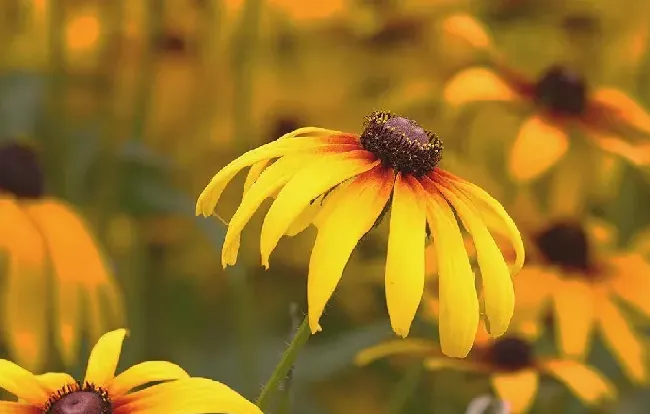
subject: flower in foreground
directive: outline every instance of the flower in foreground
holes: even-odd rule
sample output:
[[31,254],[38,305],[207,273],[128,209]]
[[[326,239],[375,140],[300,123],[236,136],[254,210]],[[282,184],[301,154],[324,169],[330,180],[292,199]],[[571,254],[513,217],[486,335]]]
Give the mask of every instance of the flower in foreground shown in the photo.
[[39,370],[45,362],[48,349],[48,326],[51,326],[56,348],[66,365],[70,366],[76,362],[83,330],[88,332],[92,341],[97,340],[103,332],[123,325],[125,317],[122,295],[87,224],[76,210],[65,201],[45,195],[43,175],[36,155],[31,148],[21,143],[10,143],[0,147],[0,256],[6,256],[3,269],[6,279],[2,292],[2,324],[5,330],[10,354],[19,364],[33,370]]
[[[50,373],[36,375],[7,360],[0,360],[0,386],[19,398],[18,402],[0,401],[0,412],[18,414],[161,414],[223,413],[232,414],[262,414],[258,407],[222,383],[203,378],[190,377],[181,367],[166,361],[148,361],[133,366],[120,374],[115,375],[123,341],[127,333],[123,328],[102,335],[91,352],[84,381],[75,381],[70,375],[63,373]],[[141,387],[152,382],[161,382],[156,385],[145,388]],[[142,388],[133,392],[134,388]]]
[[386,300],[392,328],[399,336],[406,337],[422,297],[424,286],[425,247],[427,227],[433,237],[439,262],[441,309],[440,337],[443,351],[450,356],[465,357],[470,350],[479,321],[479,305],[474,276],[455,214],[473,237],[477,249],[482,278],[481,294],[492,335],[498,336],[506,331],[513,311],[514,299],[510,270],[487,228],[486,222],[497,224],[497,229],[506,234],[517,252],[513,273],[521,268],[524,258],[523,244],[515,224],[499,203],[479,187],[440,168],[442,143],[438,136],[425,130],[413,121],[387,112],[374,112],[368,117],[361,135],[314,127],[302,128],[247,153],[230,163],[214,176],[197,201],[197,214],[212,215],[224,188],[241,169],[252,166],[246,181],[243,199],[230,221],[222,252],[223,267],[236,263],[242,229],[266,198],[275,197],[262,226],[260,239],[262,264],[268,269],[270,255],[283,235],[293,235],[315,222],[318,232],[310,258],[308,281],[308,317],[312,334],[321,331],[319,320],[341,277],[344,267],[360,239],[376,225],[390,207],[389,237],[385,273]]

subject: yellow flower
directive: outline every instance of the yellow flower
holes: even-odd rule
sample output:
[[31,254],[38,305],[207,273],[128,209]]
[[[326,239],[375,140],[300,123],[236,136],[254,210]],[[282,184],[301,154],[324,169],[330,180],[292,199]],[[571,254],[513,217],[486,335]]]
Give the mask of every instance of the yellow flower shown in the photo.
[[[239,171],[251,165],[242,201],[229,223],[222,253],[223,267],[236,263],[242,229],[266,198],[276,196],[261,228],[261,262],[268,269],[270,255],[283,235],[297,234],[313,222],[317,224],[318,234],[310,257],[308,283],[309,323],[313,334],[321,330],[319,320],[341,277],[344,268],[358,241],[380,221],[389,206],[391,211],[385,278],[386,299],[392,328],[399,336],[406,337],[422,297],[425,278],[425,237],[427,225],[434,239],[440,267],[441,325],[441,342],[443,351],[450,356],[465,357],[470,350],[478,324],[479,308],[474,275],[467,256],[454,210],[473,237],[477,248],[482,278],[482,294],[492,335],[502,335],[508,327],[514,305],[514,298],[510,272],[483,219],[489,217],[507,234],[517,253],[513,272],[519,271],[524,259],[524,247],[515,224],[499,203],[480,188],[439,168],[442,152],[442,140],[411,120],[385,112],[374,112],[368,117],[362,135],[312,127],[302,128],[247,153],[230,163],[214,176],[197,201],[197,214],[212,215],[224,188]],[[267,168],[270,159],[279,159]]]
[[87,225],[74,208],[63,201],[44,195],[43,178],[36,155],[28,147],[18,144],[8,144],[0,149],[0,257],[4,257],[3,266],[6,276],[6,284],[2,289],[2,324],[6,332],[9,352],[20,364],[34,370],[40,369],[47,359],[48,343],[48,325],[51,325],[56,347],[66,365],[72,365],[77,357],[82,331],[87,329],[93,342],[105,331],[124,323],[124,307],[121,293]]
[[[37,376],[8,360],[0,360],[0,387],[18,397],[18,402],[0,401],[0,412],[19,414],[71,414],[75,413],[94,414],[184,414],[213,412],[233,414],[261,414],[259,408],[225,385],[205,378],[190,377],[181,367],[166,361],[148,361],[133,366],[116,376],[115,372],[119,359],[123,341],[127,333],[126,329],[119,329],[103,335],[91,351],[84,381],[76,381],[67,373],[48,373]],[[152,382],[164,382],[159,384],[132,392],[130,391]]]

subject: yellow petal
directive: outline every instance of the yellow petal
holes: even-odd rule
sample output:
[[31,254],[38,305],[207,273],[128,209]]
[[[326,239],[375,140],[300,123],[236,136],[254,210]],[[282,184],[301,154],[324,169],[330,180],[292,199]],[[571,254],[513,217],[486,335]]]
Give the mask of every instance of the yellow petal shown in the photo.
[[0,359],[0,388],[4,389],[15,396],[24,401],[35,406],[42,406],[47,400],[49,395],[46,389],[40,384],[35,376],[30,372],[10,361]]
[[292,237],[300,233],[309,227],[313,223],[320,211],[322,206],[323,197],[319,197],[309,204],[294,220],[287,230],[285,234],[288,236]]
[[477,331],[479,318],[479,306],[475,286],[475,278],[464,245],[464,241],[452,210],[430,180],[423,178],[422,183],[428,196],[427,217],[431,230],[436,251],[439,271],[439,324],[441,348],[446,356],[465,358],[472,347]]
[[624,137],[591,129],[585,131],[599,148],[605,152],[613,154],[638,167],[642,167],[650,165],[650,142],[644,141],[639,141],[633,142],[628,140]]
[[253,164],[250,168],[248,173],[246,177],[243,189],[243,194],[245,195],[269,164],[271,160],[264,160],[257,163]]
[[511,177],[516,181],[521,183],[528,182],[537,178],[558,162],[567,152],[569,145],[569,139],[565,131],[557,126],[551,124],[540,116],[534,116],[524,121],[510,151],[508,162],[508,166]]
[[424,200],[419,200],[418,196],[426,194],[419,183],[412,177],[403,178],[399,173],[395,181],[390,217],[388,248],[386,262],[385,287],[387,304],[391,325],[395,333],[402,337],[406,337],[421,301],[424,289],[424,256],[425,244],[426,204]]
[[178,365],[164,361],[148,361],[133,366],[116,376],[106,387],[112,399],[116,399],[120,397],[133,389],[151,382],[169,381],[189,378],[189,374]]
[[223,191],[227,185],[238,172],[244,168],[259,162],[286,155],[309,151],[317,151],[329,148],[340,148],[346,144],[355,144],[355,139],[349,135],[333,135],[322,137],[294,137],[275,141],[247,152],[224,167],[214,176],[198,198],[196,208],[196,215],[211,216],[219,200]]
[[435,343],[429,340],[419,339],[410,339],[405,339],[391,340],[365,349],[361,351],[356,355],[354,364],[362,366],[369,364],[377,360],[386,358],[395,355],[403,354],[422,357],[435,352],[438,349]]
[[308,310],[310,327],[313,333],[321,330],[319,322],[326,304],[332,295],[341,277],[343,270],[360,238],[370,230],[387,202],[393,185],[393,173],[378,167],[360,175],[342,190],[330,195],[323,206],[320,224],[310,259],[308,281]]
[[30,404],[26,404],[23,402],[16,402],[0,401],[0,414],[39,414],[43,412],[34,406]]
[[507,329],[513,314],[515,301],[514,290],[508,267],[499,248],[468,197],[464,195],[462,191],[455,188],[449,181],[443,179],[435,186],[451,204],[464,226],[472,236],[476,247],[477,259],[481,272],[486,316],[488,320],[490,334],[496,337],[502,335]]
[[269,265],[269,257],[280,239],[298,216],[309,204],[313,200],[331,188],[350,178],[358,175],[369,170],[380,162],[374,161],[366,150],[327,155],[320,157],[307,168],[301,170],[290,180],[280,192],[266,215],[261,229],[260,244],[262,263],[267,269]]
[[549,306],[552,292],[560,288],[557,284],[556,279],[552,273],[543,268],[534,266],[525,266],[514,279],[514,290],[516,299],[515,306],[515,311],[513,319],[513,324],[518,333],[522,333],[528,338],[535,339],[539,336],[543,318],[546,314]]
[[647,377],[646,367],[647,363],[647,357],[644,346],[628,321],[615,304],[611,300],[606,293],[602,293],[597,296],[598,310],[598,320],[605,345],[617,359],[621,367],[628,377],[637,383],[640,384],[646,381]]
[[480,101],[513,101],[518,99],[518,95],[512,87],[507,82],[492,71],[485,68],[470,68],[461,72],[448,81],[443,92],[444,99],[452,105],[461,105],[469,102]]
[[47,337],[47,306],[48,300],[47,289],[48,283],[46,258],[42,238],[38,230],[21,208],[19,203],[13,200],[0,198],[0,252],[5,251],[9,254],[6,260],[5,285],[3,289],[3,307],[2,318],[7,337],[7,345],[13,358],[23,366],[31,370],[41,369],[46,357]]
[[646,318],[650,318],[650,291],[650,263],[642,256],[638,254],[630,254],[612,258],[609,264],[612,266],[613,274],[607,281],[616,294],[618,296],[644,315]]
[[557,331],[556,338],[558,349],[566,355],[579,359],[584,359],[588,349],[595,320],[595,311],[594,294],[591,288],[587,283],[577,280],[566,280],[558,285],[554,293],[554,313]]
[[424,359],[424,364],[425,368],[432,371],[436,371],[446,369],[451,369],[459,371],[476,371],[476,364],[468,363],[468,359],[464,359],[441,357],[433,357]]
[[238,393],[222,383],[203,378],[190,378],[156,385],[134,393],[128,394],[118,400],[113,414],[159,414],[163,412],[167,414],[210,413],[239,414],[262,414],[261,410]]
[[39,375],[36,375],[38,382],[51,394],[63,389],[67,385],[71,385],[77,383],[70,375],[66,373],[51,372],[43,374]]
[[582,401],[587,404],[595,404],[605,400],[612,400],[616,398],[617,393],[615,387],[600,373],[595,369],[571,360],[561,360],[559,361],[547,361],[543,363],[541,368],[550,375],[566,386]]
[[512,414],[521,414],[527,412],[534,402],[537,394],[539,383],[539,378],[537,372],[533,370],[523,370],[523,371],[511,373],[496,373],[491,376],[491,380],[492,386],[500,399],[507,402]]
[[595,91],[591,98],[593,102],[613,111],[615,115],[631,126],[642,132],[650,133],[650,115],[636,102],[620,90],[613,88],[602,88]]
[[480,49],[486,49],[490,46],[491,40],[486,30],[476,19],[469,15],[464,13],[459,13],[444,19],[442,23],[442,27],[444,32],[465,41],[473,47]]
[[85,378],[85,382],[92,383],[98,386],[102,387],[109,383],[113,379],[120,355],[123,341],[128,332],[124,329],[120,329],[104,334],[98,341],[92,350],[89,358]]

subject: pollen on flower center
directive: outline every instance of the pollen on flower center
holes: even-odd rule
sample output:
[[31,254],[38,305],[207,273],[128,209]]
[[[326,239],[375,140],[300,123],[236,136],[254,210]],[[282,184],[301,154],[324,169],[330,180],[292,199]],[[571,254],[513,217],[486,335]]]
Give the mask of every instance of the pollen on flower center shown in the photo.
[[112,414],[112,406],[109,398],[107,392],[98,387],[88,384],[83,385],[78,384],[68,385],[50,397],[44,411],[47,414]]
[[545,72],[536,84],[536,100],[542,105],[559,114],[577,116],[582,114],[586,108],[587,100],[587,89],[585,81],[580,75],[568,69],[561,66],[553,66]]
[[491,363],[500,370],[513,372],[532,366],[534,359],[533,350],[529,342],[517,337],[509,336],[498,338],[491,346],[488,356]]
[[0,192],[5,192],[10,193],[19,198],[31,199],[42,197],[44,190],[44,177],[36,155],[32,150],[25,146],[15,143],[11,143],[0,147]]
[[586,233],[579,223],[571,222],[561,222],[555,224],[537,235],[536,240],[536,244],[540,251],[547,260],[553,264],[563,267],[569,270],[588,271],[591,267],[589,242]]
[[443,142],[437,135],[426,130],[412,120],[398,116],[386,111],[375,111],[366,118],[365,128],[360,137],[360,141],[363,147],[377,156],[383,164],[401,173],[420,177],[430,172],[441,160],[443,148]]

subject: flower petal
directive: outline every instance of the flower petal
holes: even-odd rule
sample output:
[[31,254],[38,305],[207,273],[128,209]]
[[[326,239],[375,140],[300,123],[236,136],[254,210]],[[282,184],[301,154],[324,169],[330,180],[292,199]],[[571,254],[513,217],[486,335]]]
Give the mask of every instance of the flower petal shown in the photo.
[[438,348],[436,344],[429,340],[408,338],[410,339],[393,339],[364,349],[357,354],[354,361],[355,364],[361,366],[367,365],[377,360],[396,355],[423,356],[429,355],[436,352]]
[[491,335],[497,337],[502,335],[507,329],[513,314],[515,301],[513,283],[511,279],[508,267],[500,250],[478,213],[467,196],[455,188],[452,183],[442,178],[435,186],[451,204],[464,226],[472,236],[476,249],[477,259],[481,272],[486,316],[489,323],[488,329]]
[[162,361],[148,361],[133,366],[116,376],[106,387],[112,399],[116,399],[120,397],[135,388],[151,382],[169,381],[189,378],[189,374],[179,366],[170,362]]
[[589,135],[592,140],[601,150],[614,155],[638,167],[642,167],[650,165],[650,142],[644,141],[630,141],[622,136],[610,133],[606,133],[592,129],[585,129],[585,133]]
[[203,378],[190,378],[156,385],[134,393],[128,394],[117,400],[114,410],[114,414],[158,414],[162,412],[169,414],[209,413],[240,414],[262,414],[261,410],[238,393],[222,383]]
[[98,386],[104,386],[113,380],[121,352],[123,341],[128,332],[124,329],[118,329],[103,335],[97,342],[91,352],[88,362],[85,379],[85,382],[92,383]]
[[[356,136],[345,134],[336,135],[336,131],[331,131],[333,135],[314,137],[291,137],[269,143],[247,152],[224,167],[214,176],[198,198],[196,206],[196,214],[206,216],[212,215],[224,189],[236,174],[245,167],[270,159],[306,151],[316,151],[328,148],[336,148],[346,144],[354,144],[358,142]],[[302,128],[291,133],[296,134],[306,129]],[[315,130],[323,129],[309,128]]]
[[452,105],[458,106],[469,102],[480,101],[512,101],[516,100],[520,97],[516,92],[505,80],[489,69],[483,68],[470,68],[459,73],[449,80],[446,85],[443,92],[444,99]]
[[553,296],[554,312],[557,330],[556,339],[558,348],[565,355],[583,360],[587,352],[595,319],[595,311],[594,294],[591,288],[587,283],[577,280],[564,280],[556,289]]
[[470,15],[465,13],[458,13],[444,19],[442,23],[442,28],[444,32],[450,35],[463,40],[473,47],[479,49],[486,49],[491,45],[491,40],[485,28],[474,18]]
[[243,190],[243,194],[245,195],[251,187],[257,180],[262,173],[266,168],[271,161],[272,160],[268,159],[256,163],[251,166],[247,174],[244,185]]
[[42,410],[30,404],[26,404],[22,402],[16,402],[0,401],[0,414],[41,414]]
[[395,181],[390,217],[388,246],[386,262],[385,284],[386,300],[392,328],[396,334],[402,337],[406,337],[421,301],[424,289],[424,252],[425,248],[426,204],[418,198],[426,195],[420,184],[412,177],[403,178],[399,173]]
[[69,374],[65,373],[53,372],[37,375],[36,376],[38,382],[46,389],[49,394],[54,393],[62,389],[67,385],[75,384],[77,382]]
[[523,123],[510,151],[508,162],[508,166],[511,177],[518,182],[528,182],[540,176],[560,160],[568,150],[569,144],[569,139],[565,131],[557,126],[551,124],[540,116],[532,116]]
[[428,195],[427,216],[433,237],[437,256],[439,272],[439,319],[440,341],[443,353],[448,356],[462,358],[466,357],[472,346],[477,332],[479,319],[479,307],[475,285],[475,279],[467,253],[464,247],[464,241],[454,215],[446,200],[440,195],[435,186],[428,178],[423,178],[421,182]]
[[645,317],[650,318],[650,291],[650,263],[642,256],[638,254],[630,254],[612,258],[610,264],[613,269],[613,274],[608,280],[609,285],[611,286],[616,295],[628,303],[637,311],[643,313]]
[[509,373],[496,373],[491,376],[491,384],[499,398],[507,402],[513,414],[520,414],[526,412],[531,407],[535,400],[539,385],[539,380],[538,373],[533,370],[524,370],[519,372]]
[[307,168],[303,169],[293,176],[280,192],[266,215],[262,226],[260,238],[260,246],[262,263],[267,269],[269,266],[269,258],[281,237],[285,234],[292,223],[307,206],[313,200],[328,190],[350,178],[372,169],[380,161],[373,161],[374,155],[364,150],[336,154],[326,155],[320,157]]
[[310,259],[308,281],[308,304],[309,322],[312,333],[320,331],[319,320],[342,275],[343,270],[360,238],[370,230],[387,202],[393,186],[393,171],[378,168],[374,168],[351,181],[347,186],[329,196],[320,214],[318,232]]
[[552,293],[562,287],[558,285],[557,280],[551,272],[541,267],[533,266],[525,266],[514,279],[514,290],[516,299],[515,306],[515,311],[513,319],[513,324],[518,333],[524,334],[528,338],[535,339],[540,335],[541,322],[546,313],[551,302]]
[[640,104],[635,101],[619,89],[607,87],[596,90],[591,97],[592,104],[599,105],[613,112],[613,115],[621,120],[630,126],[635,128],[639,131],[646,133],[650,133],[650,116],[646,110],[642,108]]
[[309,227],[314,221],[318,215],[321,210],[323,201],[323,197],[321,196],[316,199],[303,210],[294,220],[288,228],[285,235],[292,237],[300,233]]
[[568,360],[553,360],[541,363],[541,368],[550,375],[566,386],[582,401],[587,404],[595,404],[605,400],[612,400],[616,398],[617,393],[615,387],[600,373],[595,368],[589,367],[574,361]]
[[37,406],[43,405],[49,397],[47,390],[39,383],[36,377],[30,372],[8,360],[0,359],[0,388],[4,389],[27,403]]

